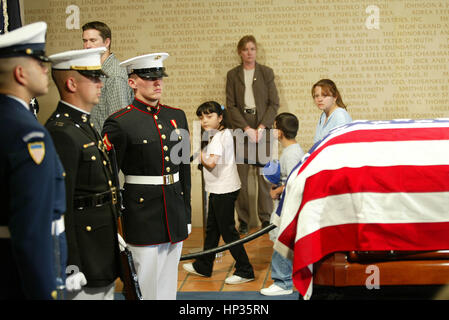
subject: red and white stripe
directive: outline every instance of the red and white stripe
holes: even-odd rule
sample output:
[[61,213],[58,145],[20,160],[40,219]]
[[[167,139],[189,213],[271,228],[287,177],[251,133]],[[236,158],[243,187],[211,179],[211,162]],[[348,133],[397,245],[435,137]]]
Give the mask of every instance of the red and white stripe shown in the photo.
[[279,225],[280,234],[274,248],[285,256],[293,257],[293,279],[296,287],[306,299],[310,298],[312,283],[312,265],[329,253],[340,251],[363,250],[430,250],[449,249],[449,160],[449,122],[424,121],[400,123],[392,122],[360,122],[337,130],[314,147],[313,151],[291,175],[287,183]]

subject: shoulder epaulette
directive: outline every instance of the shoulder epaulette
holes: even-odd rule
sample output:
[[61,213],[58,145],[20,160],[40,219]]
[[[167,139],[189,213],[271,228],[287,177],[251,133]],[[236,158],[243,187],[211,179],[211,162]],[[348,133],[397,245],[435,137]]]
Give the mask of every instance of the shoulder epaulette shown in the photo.
[[113,116],[121,112],[126,110],[133,105],[129,105],[127,106],[122,108],[118,110],[111,114],[111,116]]
[[114,119],[118,118],[122,116],[127,113],[133,109],[133,107],[132,105],[128,105],[128,106],[121,109],[114,113],[109,117],[112,117]]

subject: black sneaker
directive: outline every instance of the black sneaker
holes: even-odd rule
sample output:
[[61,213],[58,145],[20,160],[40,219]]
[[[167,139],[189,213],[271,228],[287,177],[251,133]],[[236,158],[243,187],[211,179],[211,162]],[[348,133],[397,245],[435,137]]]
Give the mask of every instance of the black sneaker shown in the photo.
[[240,225],[238,230],[241,235],[249,234],[248,233],[248,225],[246,223],[242,222],[240,222]]

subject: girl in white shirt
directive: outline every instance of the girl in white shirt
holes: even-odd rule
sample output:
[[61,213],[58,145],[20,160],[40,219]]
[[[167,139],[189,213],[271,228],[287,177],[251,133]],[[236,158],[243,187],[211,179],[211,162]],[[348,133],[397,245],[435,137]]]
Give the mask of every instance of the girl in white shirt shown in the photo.
[[[204,131],[203,137],[207,136],[206,145],[202,150],[200,157],[203,168],[203,174],[205,185],[205,189],[209,194],[209,200],[206,233],[206,238],[204,244],[204,250],[217,247],[221,235],[226,244],[241,239],[235,227],[234,212],[235,204],[241,185],[235,161],[233,136],[228,124],[225,108],[215,101],[208,101],[199,106],[196,113],[201,122],[201,126]],[[234,274],[224,281],[228,284],[238,284],[254,280],[254,272],[243,245],[236,245],[229,250],[236,261]],[[209,254],[198,258],[194,263],[187,263],[182,266],[188,272],[203,276],[211,277],[215,255]]]

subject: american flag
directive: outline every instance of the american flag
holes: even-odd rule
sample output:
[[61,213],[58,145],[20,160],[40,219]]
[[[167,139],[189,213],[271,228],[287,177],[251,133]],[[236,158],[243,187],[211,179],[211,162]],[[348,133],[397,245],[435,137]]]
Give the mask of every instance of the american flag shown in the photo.
[[428,250],[449,249],[449,119],[424,120],[356,121],[335,129],[321,141],[316,143],[291,173],[277,211],[280,216],[277,222],[280,231],[274,249],[293,260],[293,281],[300,294],[307,300],[312,295],[313,264],[328,254],[339,251]]

